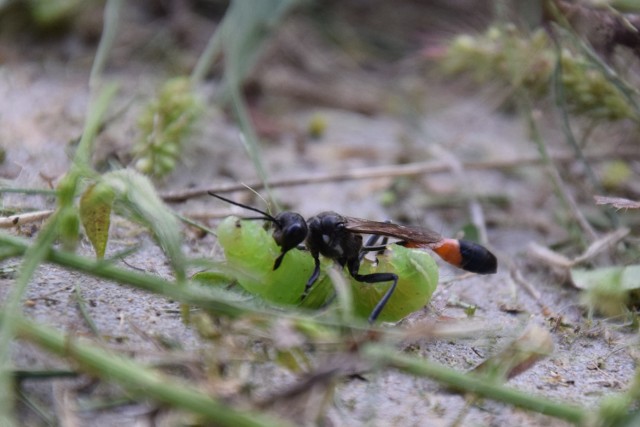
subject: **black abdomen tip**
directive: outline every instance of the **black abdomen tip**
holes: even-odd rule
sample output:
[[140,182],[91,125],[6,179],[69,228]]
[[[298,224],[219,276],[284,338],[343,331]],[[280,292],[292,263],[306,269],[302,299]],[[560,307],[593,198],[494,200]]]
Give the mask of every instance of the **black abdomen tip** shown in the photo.
[[487,249],[485,247],[470,241],[460,240],[459,242],[462,261],[460,267],[464,270],[480,274],[492,274],[497,272],[497,260],[494,254]]

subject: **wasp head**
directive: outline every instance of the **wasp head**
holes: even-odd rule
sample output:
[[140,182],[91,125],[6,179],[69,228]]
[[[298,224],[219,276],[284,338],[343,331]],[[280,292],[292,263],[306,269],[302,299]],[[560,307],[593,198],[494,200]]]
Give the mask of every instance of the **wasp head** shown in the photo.
[[274,266],[274,271],[279,267],[285,254],[290,250],[295,248],[303,242],[307,236],[308,230],[307,223],[301,215],[295,212],[285,211],[275,216],[275,228],[273,233],[273,237],[276,242],[281,248],[281,253],[275,261]]

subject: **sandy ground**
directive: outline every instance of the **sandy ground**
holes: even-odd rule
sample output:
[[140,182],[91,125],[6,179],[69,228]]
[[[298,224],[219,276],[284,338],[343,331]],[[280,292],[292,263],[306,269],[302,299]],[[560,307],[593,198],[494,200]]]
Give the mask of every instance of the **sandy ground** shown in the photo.
[[[588,324],[577,293],[540,268],[527,268],[524,274],[542,296],[539,302],[510,279],[509,269],[529,263],[525,249],[530,242],[550,243],[563,237],[552,219],[556,206],[550,185],[538,167],[523,167],[514,171],[464,171],[458,178],[447,172],[416,178],[408,184],[411,189],[391,210],[381,207],[382,192],[394,182],[389,178],[274,189],[277,197],[307,217],[328,208],[348,215],[384,220],[403,210],[406,219],[452,235],[464,222],[468,212],[464,202],[442,203],[462,186],[486,200],[502,197],[509,203],[485,203],[489,242],[501,261],[498,275],[453,280],[459,272],[443,265],[440,286],[429,305],[406,321],[409,325],[436,318],[464,319],[464,310],[450,301],[457,300],[477,306],[475,318],[487,326],[488,331],[473,338],[414,343],[411,352],[464,371],[472,368],[514,338],[529,324],[537,324],[551,331],[555,347],[553,354],[510,382],[511,387],[592,408],[602,397],[625,389],[634,371],[635,359],[629,344],[634,337],[614,325],[597,319]],[[313,115],[320,115],[327,121],[327,131],[319,141],[309,142],[301,153],[292,137],[286,134],[262,147],[265,161],[272,177],[292,177],[313,172],[326,172],[397,163],[403,159],[420,161],[452,155],[460,162],[504,158],[536,152],[517,117],[499,113],[483,94],[470,96],[425,80],[421,103],[425,109],[417,115],[420,131],[398,117],[384,113],[367,116],[334,108],[298,107],[279,113],[291,124],[303,130]],[[0,66],[0,142],[7,156],[0,169],[3,187],[46,188],[45,176],[57,181],[69,166],[69,142],[80,134],[88,99],[88,67],[79,63],[66,63],[53,58],[36,62],[15,60]],[[77,306],[76,289],[81,293],[108,348],[145,361],[158,361],[169,355],[199,362],[210,346],[182,323],[176,303],[136,290],[45,264],[30,283],[24,313],[33,319],[76,336],[92,335]],[[465,406],[465,397],[443,390],[437,383],[390,371],[367,374],[366,381],[352,380],[339,383],[329,415],[334,425],[449,425]],[[157,185],[163,189],[180,189],[192,185],[253,181],[255,176],[234,128],[217,108],[211,106],[175,174]],[[110,71],[107,77],[122,84],[116,104],[123,105],[135,98],[124,118],[99,137],[98,154],[131,145],[135,114],[164,74],[134,67]],[[75,404],[120,396],[118,389],[103,384],[88,386],[89,378],[24,383],[24,391],[61,420],[64,399],[79,397]],[[140,248],[126,259],[127,265],[168,278],[171,272],[161,251],[149,237],[119,219],[112,228],[109,254],[138,244]],[[77,407],[70,417],[85,426],[152,425],[153,403],[136,403],[93,410]],[[506,425],[565,425],[557,420],[482,400],[471,407],[463,425],[501,426]],[[17,369],[43,369],[67,365],[26,343],[15,343],[14,360]],[[251,379],[260,393],[283,389],[295,376],[268,363],[258,367]],[[53,207],[52,198],[3,193],[3,209],[34,210]],[[198,239],[185,230],[184,251],[190,256],[214,256],[215,237]],[[174,207],[186,215],[229,209],[210,199],[197,199]],[[20,262],[13,258],[0,264],[6,273],[0,281],[0,297],[4,297],[13,283],[10,270]],[[25,425],[47,425],[23,404],[19,410]],[[544,132],[552,143],[557,132],[551,127]],[[554,320],[560,315],[566,325],[554,328]],[[86,241],[78,252],[92,254]],[[545,227],[531,227],[532,219],[545,223]],[[215,88],[207,87],[204,96]]]

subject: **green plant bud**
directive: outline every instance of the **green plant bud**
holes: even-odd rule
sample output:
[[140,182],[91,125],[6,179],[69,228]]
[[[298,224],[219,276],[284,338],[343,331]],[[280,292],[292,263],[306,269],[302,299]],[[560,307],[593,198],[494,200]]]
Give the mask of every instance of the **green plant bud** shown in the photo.
[[76,249],[79,238],[79,232],[80,220],[77,211],[71,207],[69,208],[64,208],[61,210],[59,222],[59,237],[65,250],[69,251],[73,251]]
[[138,126],[140,130],[140,137],[133,149],[136,160],[135,166],[138,171],[158,177],[165,176],[174,169],[181,154],[182,143],[190,137],[196,119],[201,115],[202,109],[192,89],[191,81],[185,77],[178,77],[165,82],[155,99],[149,103],[138,119]]

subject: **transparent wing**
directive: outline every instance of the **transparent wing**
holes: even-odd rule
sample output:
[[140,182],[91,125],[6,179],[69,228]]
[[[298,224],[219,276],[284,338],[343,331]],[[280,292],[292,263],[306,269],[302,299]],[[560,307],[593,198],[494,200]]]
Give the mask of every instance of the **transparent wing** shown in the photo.
[[385,222],[374,221],[351,217],[344,217],[346,221],[345,226],[347,230],[357,233],[379,235],[396,238],[411,243],[428,245],[440,242],[442,240],[442,236],[435,232],[426,228],[415,226],[408,226]]

